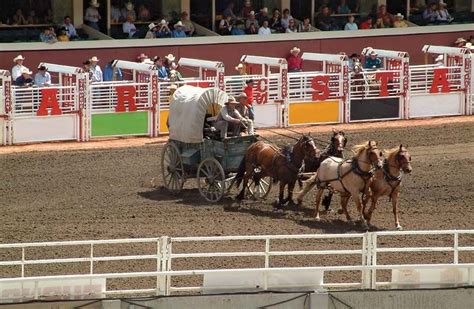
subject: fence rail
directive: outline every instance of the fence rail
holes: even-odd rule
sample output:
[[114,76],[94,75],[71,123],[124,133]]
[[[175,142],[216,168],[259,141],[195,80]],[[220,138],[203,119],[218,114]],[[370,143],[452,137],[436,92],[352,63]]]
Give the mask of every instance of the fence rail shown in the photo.
[[[217,274],[229,276],[229,280],[237,274],[244,276],[262,276],[264,282],[257,290],[272,289],[268,279],[275,274],[320,271],[322,280],[320,287],[327,288],[355,288],[374,289],[390,287],[400,287],[401,283],[394,279],[394,272],[435,272],[441,270],[455,273],[457,280],[447,283],[453,285],[472,285],[474,278],[474,259],[469,259],[460,264],[459,253],[474,252],[474,230],[439,231],[375,232],[348,234],[281,235],[204,237],[162,237],[139,239],[130,239],[10,244],[0,244],[0,253],[12,259],[0,261],[0,272],[4,278],[0,278],[0,290],[7,285],[33,283],[36,299],[44,296],[39,284],[56,280],[67,282],[82,279],[101,279],[105,280],[143,278],[151,279],[151,284],[136,285],[134,290],[125,285],[110,288],[106,283],[102,296],[121,294],[146,294],[169,295],[175,292],[185,292],[208,291],[204,283],[192,286],[179,284],[179,277],[194,277],[196,282],[200,282],[203,276],[209,278]],[[452,263],[433,261],[433,264],[384,264],[379,262],[380,255],[391,253],[414,253],[419,254],[424,252],[453,253]],[[305,265],[302,258],[298,264],[273,264],[273,258],[289,256],[342,256],[340,255],[359,256],[361,262],[351,265]],[[233,261],[243,258],[263,259],[261,268],[249,263],[247,267],[226,267],[226,269],[213,269],[212,263],[206,262],[200,270],[194,261],[206,259],[229,258]],[[388,247],[383,244],[386,237],[402,237],[397,243],[402,244],[415,236],[429,237],[434,236],[444,237],[444,245],[426,246],[406,246]],[[346,272],[354,271],[360,274],[338,282],[326,282],[324,274],[330,272]],[[317,249],[318,241],[333,240],[332,245],[337,241],[350,240],[349,244],[338,244],[336,249]],[[67,249],[68,254],[77,256],[42,257],[58,248]],[[392,271],[392,281],[383,281],[378,279],[379,271]],[[288,250],[277,247],[282,242],[288,242],[300,247]],[[122,262],[117,267],[109,266],[106,273],[101,265],[108,262]],[[242,242],[246,243],[247,251],[232,250],[232,246],[242,246]],[[425,282],[417,283],[424,286],[447,284],[444,282]],[[188,265],[195,265],[190,269],[185,269],[178,263],[186,259]],[[135,262],[145,271],[129,271]],[[57,272],[67,265],[82,265],[73,271],[70,267],[65,267],[62,274]],[[39,266],[44,270],[39,276],[30,267]],[[227,249],[223,251],[217,249],[220,243],[225,244]],[[54,275],[43,275],[45,270],[54,271]],[[0,292],[0,299],[7,297]],[[304,244],[312,247],[305,250]],[[464,240],[461,246],[460,237]]]

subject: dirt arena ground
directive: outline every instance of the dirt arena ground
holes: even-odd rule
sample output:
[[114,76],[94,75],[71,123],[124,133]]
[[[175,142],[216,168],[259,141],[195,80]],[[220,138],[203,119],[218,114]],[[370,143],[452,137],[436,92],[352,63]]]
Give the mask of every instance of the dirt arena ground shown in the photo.
[[[182,194],[172,197],[162,186],[160,160],[164,139],[150,141],[143,138],[140,143],[111,148],[41,151],[43,146],[3,149],[0,157],[0,243],[42,241],[104,239],[168,236],[201,236],[364,232],[359,227],[346,223],[342,215],[336,213],[324,215],[319,223],[310,218],[315,193],[308,196],[301,210],[286,209],[281,212],[273,211],[272,203],[277,195],[275,186],[266,202],[249,201],[240,204],[233,200],[236,191],[219,203],[209,205],[199,196],[194,179],[189,179]],[[414,173],[405,177],[400,202],[400,221],[406,230],[439,229],[473,229],[474,223],[474,117],[463,117],[417,123],[404,120],[397,125],[372,124],[335,126],[346,130],[351,145],[370,139],[378,141],[381,147],[387,148],[402,144],[406,145],[412,155]],[[391,207],[386,198],[381,201],[373,219],[376,230],[392,230],[394,225]],[[304,260],[289,256],[282,264],[319,265],[337,263],[332,257]],[[327,141],[331,126],[299,129]],[[424,254],[420,261],[435,261],[447,259],[453,254]],[[440,244],[450,242],[447,238],[434,237],[414,240],[406,245],[430,241]],[[184,262],[174,264],[174,270],[198,267],[206,263]],[[393,257],[386,255],[388,261],[408,262],[402,253]],[[243,259],[235,259],[234,264],[250,266],[254,263]],[[320,246],[326,247],[340,246],[342,242],[333,241]],[[398,244],[397,237],[385,241],[386,246]],[[351,263],[354,257],[340,257],[340,263]],[[468,262],[474,262],[473,254],[467,254],[461,258]],[[273,135],[274,142],[283,143],[290,141]],[[222,267],[230,264],[212,261],[212,267]],[[214,245],[208,244],[200,247],[200,251],[209,250]],[[286,249],[291,245],[281,242],[280,247]],[[355,208],[352,203],[349,210],[355,215]],[[303,247],[312,246],[318,247],[317,243],[307,244]],[[337,207],[338,199],[332,205]]]

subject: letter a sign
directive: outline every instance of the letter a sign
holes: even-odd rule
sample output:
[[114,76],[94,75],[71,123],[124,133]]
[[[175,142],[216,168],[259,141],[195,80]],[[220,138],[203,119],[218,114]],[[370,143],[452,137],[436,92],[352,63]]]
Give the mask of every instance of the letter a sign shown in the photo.
[[117,112],[127,112],[126,108],[125,103],[128,103],[128,111],[133,112],[131,111],[136,111],[136,102],[135,100],[136,90],[134,86],[118,86],[116,87],[115,87],[117,94],[117,104],[115,108],[116,113]]
[[[41,102],[37,112],[37,116],[59,115],[63,114],[62,113],[61,109],[57,100],[58,89],[49,88],[47,89],[41,89]],[[49,114],[48,109],[52,109],[50,113]]]

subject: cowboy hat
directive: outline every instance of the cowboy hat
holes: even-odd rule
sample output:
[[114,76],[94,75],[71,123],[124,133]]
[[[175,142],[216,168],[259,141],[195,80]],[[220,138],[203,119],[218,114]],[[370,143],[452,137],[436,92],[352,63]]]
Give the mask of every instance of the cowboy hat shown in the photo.
[[261,9],[261,13],[262,12],[268,13],[268,9],[269,8],[265,7]]
[[153,23],[152,23],[148,25],[149,30],[153,30],[152,29],[157,27],[157,25]]
[[13,60],[13,62],[17,62],[19,60],[25,60],[25,58],[21,55],[16,56]]
[[42,70],[47,71],[47,70],[46,66],[42,65],[40,65],[36,68],[39,70]]
[[294,47],[289,51],[292,53],[296,52],[299,53],[301,51],[298,47]]
[[253,11],[250,11],[249,15],[255,15],[255,11],[251,10]]
[[91,0],[89,3],[89,5],[95,7],[99,7],[100,5],[98,2],[98,0]]
[[227,100],[226,104],[231,104],[229,103],[236,104],[238,103],[234,97],[233,96],[229,96],[228,98],[228,102]]
[[33,72],[28,69],[29,68],[23,67],[21,70],[21,74],[29,74],[31,75],[32,73]]
[[94,56],[89,60],[92,62],[99,62],[100,60],[95,56]]
[[165,57],[168,61],[173,62],[175,60],[175,56],[173,54],[169,54],[166,56]]
[[398,17],[402,19],[404,18],[404,15],[400,13],[398,13],[394,16],[397,17]]
[[441,1],[440,0],[439,5],[443,6],[447,6],[447,4],[445,2]]
[[168,22],[164,19],[162,19],[159,24],[160,25],[168,24]]
[[460,37],[459,38],[458,37],[454,43],[457,44],[466,42],[466,40],[464,38]]
[[245,66],[241,63],[240,63],[234,68],[237,70],[243,69],[244,67]]
[[435,60],[435,62],[439,62],[444,60],[444,56],[443,55],[439,55]]
[[180,21],[178,21],[174,26],[174,28],[181,27],[183,27],[184,26],[182,22]]
[[148,56],[147,56],[143,53],[142,53],[138,56],[137,57],[138,60],[148,58]]
[[127,2],[125,5],[126,9],[129,10],[133,10],[134,8],[134,6],[132,2]]

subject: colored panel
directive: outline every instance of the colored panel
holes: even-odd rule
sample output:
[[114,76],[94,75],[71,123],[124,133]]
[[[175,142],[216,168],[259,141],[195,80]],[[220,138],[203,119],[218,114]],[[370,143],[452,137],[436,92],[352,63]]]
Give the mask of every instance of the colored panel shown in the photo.
[[274,127],[278,126],[281,119],[280,104],[272,103],[266,104],[258,104],[254,105],[255,119],[254,124],[256,128],[263,127]]
[[148,112],[144,111],[138,112],[114,113],[98,114],[92,115],[91,126],[92,128],[91,137],[106,136],[135,135],[143,135],[148,134]]
[[167,122],[169,114],[169,110],[161,110],[159,116],[159,133],[162,134],[169,133],[169,128],[168,130]]
[[301,124],[322,123],[326,122],[330,122],[334,123],[339,121],[339,101],[325,101],[323,102],[304,102],[300,103],[296,102],[289,104],[289,125]]
[[77,121],[78,116],[69,114],[71,115],[51,116],[43,116],[24,118],[18,118],[13,121],[13,143],[35,142],[63,140],[74,140],[79,137],[79,133]]
[[409,116],[410,118],[421,117],[439,116],[456,115],[460,115],[462,110],[462,97],[461,93],[452,93],[448,94],[442,94],[420,95],[415,95],[410,98]]
[[400,118],[399,111],[400,102],[400,98],[382,98],[378,99],[373,99],[351,100],[350,113],[350,121],[364,120],[391,119],[396,118]]

